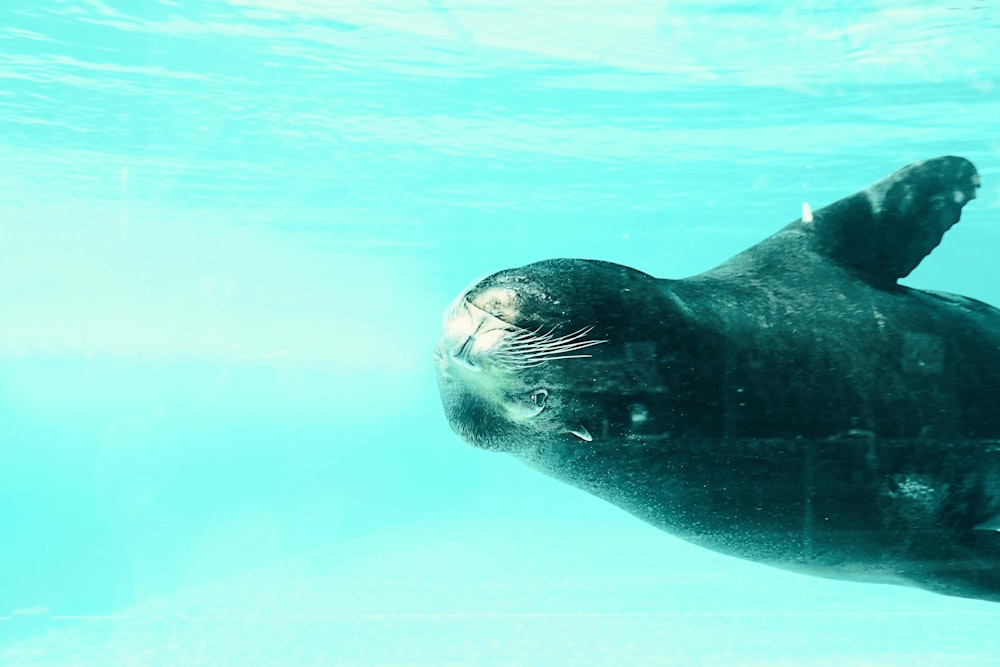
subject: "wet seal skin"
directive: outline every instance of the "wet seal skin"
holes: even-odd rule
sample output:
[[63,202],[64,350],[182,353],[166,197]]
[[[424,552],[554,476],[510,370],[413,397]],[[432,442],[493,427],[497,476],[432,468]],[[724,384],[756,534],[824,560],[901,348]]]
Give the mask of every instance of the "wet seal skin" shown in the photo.
[[973,164],[959,157],[942,157],[906,166],[868,188],[814,212],[804,205],[802,218],[708,272],[680,280],[658,279],[629,267],[594,260],[554,259],[496,273],[465,289],[446,312],[435,359],[444,411],[454,431],[474,447],[510,453],[541,471],[609,501],[675,536],[718,552],[808,574],[859,581],[910,585],[945,594],[1000,602],[1000,310],[958,295],[912,289],[899,284],[939,243],[981,184]]

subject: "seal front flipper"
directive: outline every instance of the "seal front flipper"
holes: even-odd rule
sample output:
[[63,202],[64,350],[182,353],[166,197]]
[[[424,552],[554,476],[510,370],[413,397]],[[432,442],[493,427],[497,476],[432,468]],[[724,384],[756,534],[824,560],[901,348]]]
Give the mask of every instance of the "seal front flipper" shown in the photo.
[[812,220],[797,221],[788,228],[804,231],[809,239],[810,248],[858,274],[872,284],[889,287],[910,273],[940,242],[945,232],[959,220],[962,206],[976,196],[980,178],[973,164],[964,158],[944,156],[906,166],[863,190],[815,212]]

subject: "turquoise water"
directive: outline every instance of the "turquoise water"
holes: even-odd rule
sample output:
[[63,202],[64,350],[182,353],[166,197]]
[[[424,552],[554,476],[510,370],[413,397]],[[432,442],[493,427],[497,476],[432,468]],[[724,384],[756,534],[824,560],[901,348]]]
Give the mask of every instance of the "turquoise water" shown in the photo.
[[0,666],[70,666],[823,665],[993,665],[1000,650],[1000,608],[901,588],[815,580],[701,551],[500,455],[472,450],[450,432],[440,408],[430,357],[444,307],[471,279],[549,256],[617,260],[658,276],[679,277],[708,269],[799,215],[802,201],[821,207],[912,161],[946,153],[975,161],[985,185],[940,248],[905,282],[1000,303],[1000,60],[1000,10],[990,2],[829,2],[790,7],[751,2],[250,0],[70,2],[11,0],[0,6],[0,593]]

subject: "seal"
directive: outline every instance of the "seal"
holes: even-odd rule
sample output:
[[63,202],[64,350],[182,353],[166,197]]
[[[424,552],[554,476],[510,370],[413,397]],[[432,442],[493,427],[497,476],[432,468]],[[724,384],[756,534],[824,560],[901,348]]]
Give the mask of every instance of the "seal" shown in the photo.
[[909,165],[861,191],[803,217],[710,271],[680,280],[658,279],[630,267],[595,260],[554,259],[496,273],[471,285],[447,308],[435,358],[442,403],[451,428],[473,446],[510,453],[545,473],[605,499],[677,537],[722,553],[816,576],[914,586],[945,594],[1000,602],[1000,311],[984,303],[957,295],[908,288],[897,283],[937,246],[979,188],[980,178],[969,160],[947,156]]

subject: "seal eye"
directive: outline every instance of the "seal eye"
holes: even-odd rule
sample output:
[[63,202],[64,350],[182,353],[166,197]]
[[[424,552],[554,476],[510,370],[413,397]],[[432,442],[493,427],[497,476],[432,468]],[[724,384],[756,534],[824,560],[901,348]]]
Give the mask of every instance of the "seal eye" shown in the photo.
[[530,394],[529,398],[539,409],[544,408],[548,393],[546,389],[537,389]]

